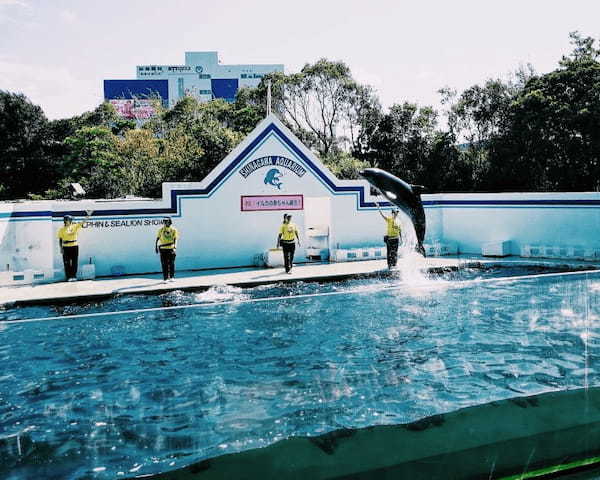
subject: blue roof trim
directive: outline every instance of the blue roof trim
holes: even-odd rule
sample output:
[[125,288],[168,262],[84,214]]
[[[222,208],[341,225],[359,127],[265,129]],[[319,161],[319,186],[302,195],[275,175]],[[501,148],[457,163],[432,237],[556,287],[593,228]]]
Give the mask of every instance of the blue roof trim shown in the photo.
[[[205,189],[190,189],[170,190],[170,206],[158,208],[140,208],[97,210],[93,212],[93,217],[141,215],[177,215],[179,211],[180,197],[195,196],[207,196],[212,195],[235,168],[271,133],[275,133],[288,148],[301,158],[319,179],[335,194],[357,194],[358,208],[368,209],[377,207],[376,202],[366,202],[365,197],[365,187],[360,185],[350,186],[339,186],[327,175],[275,124],[271,123],[234,158],[210,183]],[[425,200],[423,206],[569,206],[600,206],[600,200],[430,200]],[[80,216],[85,216],[86,212],[82,210],[72,211],[37,211],[0,213],[0,219],[6,218],[10,219],[38,217],[50,217],[54,219],[61,218],[65,215]],[[390,202],[380,202],[380,206],[387,207],[391,206]]]

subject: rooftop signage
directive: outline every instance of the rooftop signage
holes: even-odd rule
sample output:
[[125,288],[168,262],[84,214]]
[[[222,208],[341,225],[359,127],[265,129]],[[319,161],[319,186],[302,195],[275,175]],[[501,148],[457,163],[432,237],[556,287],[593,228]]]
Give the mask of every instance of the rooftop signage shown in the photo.
[[170,72],[192,72],[192,67],[190,66],[168,66],[167,69]]

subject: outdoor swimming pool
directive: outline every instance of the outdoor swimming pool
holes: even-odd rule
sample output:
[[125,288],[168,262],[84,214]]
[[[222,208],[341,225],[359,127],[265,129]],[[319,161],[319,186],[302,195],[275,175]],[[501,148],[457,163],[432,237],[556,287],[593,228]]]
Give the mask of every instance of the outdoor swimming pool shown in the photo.
[[[38,478],[117,478],[165,471],[221,454],[264,446],[290,436],[314,435],[340,428],[402,423],[468,406],[522,395],[599,385],[600,309],[600,274],[595,272],[537,275],[529,269],[461,271],[410,286],[388,277],[319,285],[300,283],[242,290],[223,286],[200,294],[172,293],[160,296],[129,296],[87,305],[9,309],[0,313],[0,436],[0,475],[13,479]],[[23,318],[96,314],[48,321],[17,322]],[[7,447],[19,434],[20,456]],[[190,305],[194,308],[139,309]],[[130,311],[108,316],[101,312]]]

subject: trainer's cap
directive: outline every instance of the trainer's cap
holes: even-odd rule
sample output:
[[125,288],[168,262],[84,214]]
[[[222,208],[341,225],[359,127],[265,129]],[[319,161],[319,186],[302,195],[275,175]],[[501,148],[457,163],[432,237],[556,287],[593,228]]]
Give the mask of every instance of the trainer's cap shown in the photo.
[[71,220],[72,222],[73,218],[71,215],[65,215],[63,218],[63,220]]

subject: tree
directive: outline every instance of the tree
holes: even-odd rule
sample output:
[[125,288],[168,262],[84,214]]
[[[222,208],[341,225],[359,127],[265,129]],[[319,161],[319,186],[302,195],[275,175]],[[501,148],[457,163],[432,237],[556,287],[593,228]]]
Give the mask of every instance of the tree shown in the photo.
[[452,133],[436,131],[428,141],[427,156],[423,158],[420,175],[415,182],[426,187],[426,192],[464,192],[473,190],[474,172],[473,165],[468,158],[462,155],[456,145],[456,139]]
[[569,35],[573,49],[569,55],[563,56],[559,63],[560,67],[567,67],[567,68],[573,64],[588,63],[593,63],[597,61],[600,56],[600,49],[595,47],[596,40],[591,37],[582,37],[578,31],[572,31]]
[[[235,119],[234,107],[221,100],[216,100],[202,104],[192,97],[185,97],[176,104],[172,109],[165,112],[162,116],[147,124],[146,128],[152,130],[159,138],[163,139],[162,146],[164,152],[169,154],[168,177],[177,176],[171,180],[201,181],[243,138],[243,134],[228,127]],[[184,144],[187,152],[180,149]]]
[[342,179],[357,179],[361,178],[359,172],[364,169],[370,167],[369,163],[355,158],[351,154],[344,152],[339,152],[335,153],[330,153],[330,155],[323,160],[326,165],[337,178]]
[[159,153],[159,142],[148,129],[136,129],[126,131],[123,137],[116,142],[116,154],[119,160],[111,164],[105,163],[100,167],[104,174],[101,180],[104,185],[114,172],[125,180],[120,182],[118,178],[109,184],[121,187],[115,193],[120,196],[128,195],[159,197],[162,192],[163,170]]
[[6,199],[24,197],[31,192],[41,192],[51,184],[53,177],[53,173],[50,160],[46,154],[45,148],[48,129],[48,122],[41,108],[31,103],[24,95],[11,93],[0,90],[0,174],[2,179],[0,183],[0,198]]
[[416,183],[417,178],[421,176],[423,158],[428,155],[428,149],[437,124],[437,112],[430,107],[423,107],[410,103],[391,106],[388,113],[382,115],[376,130],[370,139],[370,163],[375,166],[389,171],[412,183]]
[[260,121],[264,119],[267,115],[266,106],[266,92],[267,90],[266,83],[263,79],[257,88],[252,88],[246,87],[239,89],[236,95],[236,99],[234,105],[234,114],[229,127],[246,135],[252,131]]
[[117,138],[109,128],[101,126],[83,127],[64,140],[69,152],[64,158],[61,171],[63,179],[61,186],[57,191],[48,193],[52,195],[64,195],[64,183],[76,182],[81,183],[88,195],[96,197],[111,197],[118,196],[122,190],[119,172],[124,165],[117,154]]
[[353,79],[349,67],[342,62],[333,62],[322,59],[312,65],[307,63],[298,74],[286,75],[282,73],[270,74],[263,82],[270,79],[273,83],[273,90],[275,109],[281,113],[284,120],[299,137],[323,157],[335,152],[352,146],[353,141],[360,137],[360,123],[355,123],[356,118],[360,116],[360,111],[365,109],[368,102],[373,109],[378,104],[371,90],[366,87],[362,87]]
[[575,32],[571,34],[573,53],[561,60],[559,68],[547,74],[531,78],[511,105],[510,121],[504,133],[490,146],[492,167],[500,173],[497,179],[497,187],[506,189],[570,191],[600,190],[600,65],[598,61],[599,51],[594,47],[595,41],[589,37],[583,38]]
[[161,160],[163,181],[196,181],[204,176],[200,172],[205,171],[202,165],[204,152],[194,137],[180,128],[175,128],[167,131],[163,138],[160,141],[160,156]]

